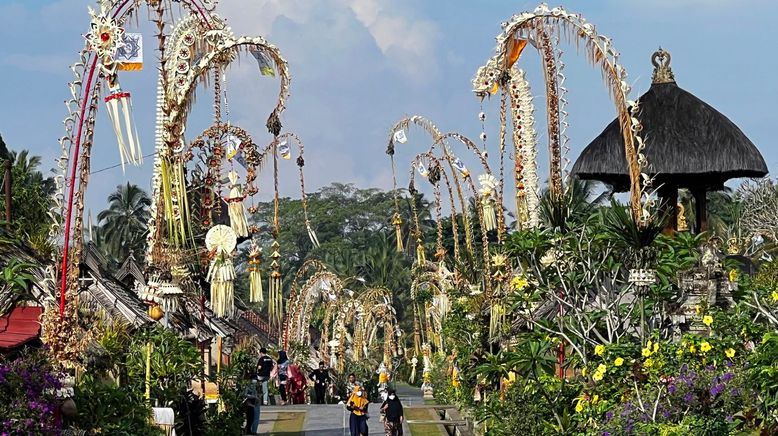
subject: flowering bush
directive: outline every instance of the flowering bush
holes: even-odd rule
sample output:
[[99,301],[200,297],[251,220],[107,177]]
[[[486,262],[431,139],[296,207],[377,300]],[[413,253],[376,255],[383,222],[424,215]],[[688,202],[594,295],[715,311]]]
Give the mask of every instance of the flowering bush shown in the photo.
[[58,406],[56,399],[56,390],[61,388],[60,374],[54,372],[50,364],[40,354],[30,353],[10,362],[0,362],[0,435],[23,435],[38,434],[55,435],[61,433],[61,426],[55,419],[55,411]]

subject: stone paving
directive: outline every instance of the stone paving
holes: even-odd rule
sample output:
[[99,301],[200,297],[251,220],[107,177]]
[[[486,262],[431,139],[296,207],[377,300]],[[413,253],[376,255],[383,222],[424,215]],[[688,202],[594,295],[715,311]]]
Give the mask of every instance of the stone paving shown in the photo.
[[[343,405],[291,405],[287,406],[266,406],[262,408],[259,432],[260,435],[268,435],[289,436],[302,434],[306,436],[342,436],[349,435],[348,426],[348,413]],[[285,419],[293,412],[305,412],[303,433],[295,432],[287,432],[283,433],[273,432],[273,428],[279,420]],[[398,389],[398,393],[402,402],[403,406],[416,406],[424,404],[419,389],[402,385]],[[368,422],[369,435],[384,435],[383,425],[380,421],[378,411],[379,403],[371,403],[369,409],[370,418]],[[407,424],[404,427],[404,435],[410,435]]]

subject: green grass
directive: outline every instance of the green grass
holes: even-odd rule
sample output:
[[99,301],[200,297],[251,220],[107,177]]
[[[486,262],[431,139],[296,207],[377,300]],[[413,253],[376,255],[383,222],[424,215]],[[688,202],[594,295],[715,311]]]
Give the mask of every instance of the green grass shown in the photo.
[[[442,433],[440,425],[430,424],[409,424],[409,429],[412,436],[441,436]],[[410,421],[415,420],[430,420],[438,418],[433,409],[419,408],[407,408],[404,412],[405,419]]]
[[303,430],[306,412],[279,412],[269,435],[282,435],[287,436],[298,435],[303,436],[304,434]]

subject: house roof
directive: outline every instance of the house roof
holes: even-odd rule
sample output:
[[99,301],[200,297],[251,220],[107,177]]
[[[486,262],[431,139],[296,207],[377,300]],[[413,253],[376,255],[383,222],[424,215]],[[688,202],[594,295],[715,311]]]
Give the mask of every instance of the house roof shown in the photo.
[[40,331],[41,326],[39,321],[42,311],[42,307],[15,307],[7,315],[0,317],[0,349],[9,349],[19,346],[36,338]]

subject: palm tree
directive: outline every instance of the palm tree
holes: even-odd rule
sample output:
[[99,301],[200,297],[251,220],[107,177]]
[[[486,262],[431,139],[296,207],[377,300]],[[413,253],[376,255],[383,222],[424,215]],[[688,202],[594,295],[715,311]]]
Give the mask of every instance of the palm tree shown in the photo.
[[127,185],[118,185],[116,191],[108,196],[109,207],[97,215],[100,236],[98,240],[102,239],[105,244],[103,250],[111,257],[120,262],[132,253],[137,257],[141,256],[147,230],[147,223],[150,217],[149,209],[151,201],[147,193],[136,185],[131,185],[128,181]]
[[587,221],[604,201],[612,194],[610,190],[606,190],[595,196],[596,182],[572,178],[561,196],[551,195],[551,191],[547,189],[542,193],[540,204],[542,217],[548,226],[564,233],[577,225]]

